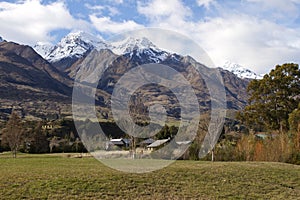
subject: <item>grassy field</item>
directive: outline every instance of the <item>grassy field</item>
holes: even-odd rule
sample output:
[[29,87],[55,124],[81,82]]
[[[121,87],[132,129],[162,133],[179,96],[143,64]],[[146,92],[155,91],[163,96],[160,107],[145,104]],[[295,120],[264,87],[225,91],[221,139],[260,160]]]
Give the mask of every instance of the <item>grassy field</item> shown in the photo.
[[10,158],[11,155],[4,154],[0,154],[0,199],[111,199],[300,199],[300,166],[278,163],[236,162],[221,162],[177,161],[170,166],[161,170],[149,173],[141,174],[129,174],[113,170],[105,166],[93,158],[70,158],[65,155],[28,155],[24,154],[15,159]]

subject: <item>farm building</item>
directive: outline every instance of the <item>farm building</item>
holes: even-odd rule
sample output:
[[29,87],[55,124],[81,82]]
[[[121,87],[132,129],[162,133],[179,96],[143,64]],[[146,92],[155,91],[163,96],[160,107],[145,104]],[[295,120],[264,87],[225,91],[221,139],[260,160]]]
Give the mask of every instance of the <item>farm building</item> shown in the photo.
[[147,146],[147,149],[152,151],[162,147],[163,146],[171,139],[163,139],[161,140],[157,140],[151,144]]
[[131,140],[129,139],[123,138],[120,138],[116,139],[112,139],[106,143],[106,150],[108,150],[112,149],[113,145],[114,146],[121,148],[128,148],[130,146]]
[[110,139],[110,140],[106,142],[106,145],[105,150],[110,150],[114,148],[112,147],[127,148],[130,146],[130,141],[131,143],[130,139],[122,138],[119,138],[115,139]]
[[155,140],[151,138],[147,138],[149,139],[144,140],[141,142],[139,144],[140,147],[146,147],[151,144],[155,142]]

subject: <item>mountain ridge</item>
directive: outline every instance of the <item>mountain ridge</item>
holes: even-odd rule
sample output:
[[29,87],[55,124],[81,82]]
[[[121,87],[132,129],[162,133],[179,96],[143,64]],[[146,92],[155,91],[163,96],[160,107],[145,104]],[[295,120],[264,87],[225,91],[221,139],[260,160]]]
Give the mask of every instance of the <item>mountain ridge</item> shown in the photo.
[[[83,31],[78,31],[76,32],[72,32],[65,36],[61,40],[58,44],[51,46],[49,44],[35,45],[34,48],[40,55],[50,62],[55,66],[64,70],[71,66],[72,64],[76,63],[78,59],[85,57],[88,53],[94,49],[100,50],[101,49],[109,49],[117,55],[123,55],[132,56],[132,52],[136,51],[136,55],[143,54],[147,54],[152,55],[152,60],[157,63],[163,61],[168,56],[173,54],[161,49],[145,37],[139,37],[135,38],[130,36],[116,40],[117,41],[107,42],[97,37]],[[263,75],[258,75],[258,74],[236,63],[228,61],[220,68],[230,71],[240,78],[245,79],[261,79]]]
[[[0,57],[0,63],[3,70],[0,73],[1,76],[10,75],[9,80],[14,83],[7,83],[5,78],[0,79],[0,86],[3,86],[3,90],[16,91],[14,94],[8,92],[6,98],[0,98],[0,101],[4,102],[6,106],[16,104],[25,109],[35,104],[40,106],[34,106],[34,110],[39,110],[46,113],[48,112],[57,113],[58,108],[64,108],[65,112],[71,115],[72,89],[76,76],[81,75],[80,79],[87,88],[95,84],[90,80],[99,81],[96,92],[95,100],[96,104],[96,110],[100,112],[102,116],[113,117],[110,109],[110,100],[114,86],[125,73],[137,66],[145,64],[157,63],[169,66],[179,72],[190,82],[194,89],[199,102],[200,111],[206,111],[210,108],[211,104],[210,94],[207,88],[205,80],[217,70],[221,73],[224,83],[226,98],[228,109],[238,110],[243,108],[246,104],[247,95],[246,90],[249,79],[241,79],[229,71],[215,68],[211,69],[203,65],[191,57],[168,52],[161,50],[145,39],[143,40],[130,39],[124,41],[121,49],[125,54],[119,55],[115,54],[112,49],[108,48],[102,49],[84,49],[84,54],[72,54],[74,57],[68,57],[52,62],[45,59],[35,51],[32,47],[21,45],[14,43],[0,43],[4,53],[7,52],[5,56]],[[169,115],[176,118],[180,118],[180,107],[174,95],[169,89],[160,86],[150,85],[149,86],[141,87],[133,99],[138,106],[141,102],[140,97],[145,96],[148,102],[143,102],[148,106],[155,102],[161,102],[166,106],[170,106],[167,110]],[[80,45],[82,41],[72,38],[71,42],[79,41]],[[199,76],[198,70],[204,70],[203,74]],[[18,74],[14,69],[18,69],[23,73]],[[44,111],[43,108],[51,108]],[[102,77],[98,77],[99,72]],[[37,79],[33,79],[36,75]]]

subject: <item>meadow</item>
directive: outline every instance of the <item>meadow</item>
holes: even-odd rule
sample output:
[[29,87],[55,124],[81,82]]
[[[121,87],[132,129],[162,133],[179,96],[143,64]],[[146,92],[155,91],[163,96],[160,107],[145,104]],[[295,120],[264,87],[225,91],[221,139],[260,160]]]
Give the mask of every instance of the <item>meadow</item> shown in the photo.
[[74,158],[67,154],[45,155],[39,155],[21,154],[15,159],[11,158],[11,154],[0,154],[0,199],[300,199],[300,166],[282,163],[262,162],[216,162],[190,161],[177,161],[171,165],[163,169],[153,172],[140,174],[126,173],[114,170],[107,167],[92,157]]

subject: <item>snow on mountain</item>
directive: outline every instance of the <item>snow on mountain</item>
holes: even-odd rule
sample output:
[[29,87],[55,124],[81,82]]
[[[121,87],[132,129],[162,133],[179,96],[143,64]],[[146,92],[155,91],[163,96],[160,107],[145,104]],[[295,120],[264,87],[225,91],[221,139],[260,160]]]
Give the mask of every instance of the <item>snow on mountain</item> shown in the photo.
[[[62,38],[60,42],[54,46],[48,43],[39,43],[33,47],[41,56],[50,62],[56,62],[62,60],[66,58],[80,58],[84,56],[88,51],[95,49],[99,50],[104,49],[110,49],[114,53],[118,55],[124,55],[129,57],[140,61],[146,63],[153,62],[158,63],[164,60],[169,56],[172,56],[172,54],[168,52],[162,50],[154,44],[148,39],[144,37],[138,38],[131,37],[123,38],[117,41],[111,42],[107,42],[97,37],[85,32],[81,31],[72,32]],[[241,78],[260,79],[263,77],[258,75],[250,70],[243,67],[237,64],[230,62],[226,62],[222,68],[231,72],[232,72]]]
[[144,37],[142,38],[137,38],[129,37],[122,40],[116,42],[112,42],[111,45],[113,46],[112,50],[115,54],[120,55],[127,54],[125,53],[130,53],[135,50],[139,50],[141,51],[145,49],[151,49],[159,51],[159,50],[151,41]]
[[118,55],[126,55],[132,57],[145,58],[149,61],[155,62],[159,62],[165,59],[170,54],[166,52],[161,50],[149,40],[145,37],[139,38],[128,37],[124,39],[112,42],[106,42],[99,38],[90,34],[86,33],[82,31],[73,32],[62,38],[60,42],[54,46],[48,43],[39,43],[34,46],[35,51],[37,52],[44,58],[50,62],[55,62],[61,60],[65,58],[72,57],[80,58],[86,54],[89,50],[96,49],[98,50],[103,49],[110,49],[114,53]]
[[34,47],[37,52],[46,59],[51,62],[55,62],[63,59],[69,57],[75,57],[79,58],[83,56],[86,52],[96,48],[97,49],[102,49],[111,48],[110,46],[101,39],[100,39],[95,36],[89,34],[82,31],[77,31],[79,32],[72,32],[63,38],[61,40],[58,44],[53,47],[43,44],[44,45],[39,45],[39,44]]
[[264,77],[261,75],[259,75],[252,71],[238,64],[227,61],[222,68],[233,73],[239,77],[240,78],[245,79],[243,78],[256,79],[261,79]]
[[2,37],[0,35],[0,42],[3,42],[4,41]]
[[112,47],[111,49],[115,54],[120,55],[130,55],[128,56],[133,57],[135,56],[139,58],[146,57],[151,61],[158,63],[159,62],[165,59],[170,54],[160,49],[149,40],[146,37],[138,38],[129,37],[122,40],[115,42],[111,43]]
[[36,52],[44,58],[46,58],[54,48],[54,46],[52,44],[48,43],[39,42],[33,47]]

